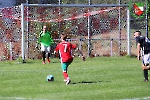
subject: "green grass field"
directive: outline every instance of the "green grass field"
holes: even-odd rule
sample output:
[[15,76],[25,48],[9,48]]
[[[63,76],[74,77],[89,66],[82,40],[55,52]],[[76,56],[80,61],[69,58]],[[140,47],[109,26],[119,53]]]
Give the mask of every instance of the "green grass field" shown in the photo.
[[[125,57],[100,57],[96,58],[87,58],[86,61],[83,61],[79,58],[75,58],[73,63],[69,67],[68,73],[72,81],[67,87],[63,81],[62,72],[59,59],[53,58],[50,64],[43,65],[41,60],[27,60],[27,63],[17,63],[17,61],[7,62],[0,62],[0,100],[144,100],[150,100],[150,82],[144,82],[143,73],[140,66],[142,63],[135,58]],[[46,82],[46,76],[50,74],[53,75],[55,79],[54,82]]]

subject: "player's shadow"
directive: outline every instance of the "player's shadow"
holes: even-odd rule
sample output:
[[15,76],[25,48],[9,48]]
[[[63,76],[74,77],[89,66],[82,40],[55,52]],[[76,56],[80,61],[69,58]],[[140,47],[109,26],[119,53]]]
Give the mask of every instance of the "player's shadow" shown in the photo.
[[96,83],[107,82],[111,82],[109,81],[84,81],[80,82],[73,82],[70,84],[89,84]]

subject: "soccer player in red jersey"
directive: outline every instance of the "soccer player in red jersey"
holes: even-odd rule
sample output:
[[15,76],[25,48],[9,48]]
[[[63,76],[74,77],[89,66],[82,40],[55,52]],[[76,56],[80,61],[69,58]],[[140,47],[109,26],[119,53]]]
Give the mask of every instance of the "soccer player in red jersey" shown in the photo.
[[[61,67],[63,71],[64,80],[66,83],[67,86],[71,81],[67,72],[68,67],[72,62],[73,60],[72,53],[71,53],[73,49],[76,49],[76,45],[66,41],[67,37],[67,35],[63,33],[62,35],[61,33],[61,41],[56,47],[54,51],[54,54],[59,51],[61,62]],[[80,52],[82,56],[82,59],[85,60],[85,59],[82,53]]]

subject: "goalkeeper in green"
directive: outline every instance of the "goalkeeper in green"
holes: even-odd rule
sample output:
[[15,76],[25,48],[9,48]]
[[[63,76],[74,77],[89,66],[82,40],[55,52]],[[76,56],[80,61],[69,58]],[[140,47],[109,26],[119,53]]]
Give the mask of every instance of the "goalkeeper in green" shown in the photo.
[[[37,43],[41,43],[41,51],[43,60],[43,64],[46,64],[45,59],[46,57],[49,64],[50,62],[50,55],[51,45],[54,43],[50,32],[48,31],[46,26],[43,26],[43,29],[39,35],[39,37]],[[38,47],[37,45],[36,47]]]

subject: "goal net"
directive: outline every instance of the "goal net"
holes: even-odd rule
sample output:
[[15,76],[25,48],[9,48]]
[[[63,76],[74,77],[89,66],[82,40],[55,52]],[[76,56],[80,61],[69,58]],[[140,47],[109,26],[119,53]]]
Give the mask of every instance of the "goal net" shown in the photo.
[[[48,5],[40,4],[42,5],[27,4],[23,4],[25,5],[1,9],[1,15],[0,20],[2,24],[0,26],[1,30],[1,36],[0,34],[1,42],[2,47],[6,47],[1,50],[5,52],[0,52],[4,56],[0,59],[17,59],[18,57],[22,57],[34,59],[41,58],[40,52],[41,51],[35,48],[36,42],[43,25],[47,25],[51,33],[55,43],[52,47],[52,52],[56,45],[59,41],[59,37],[62,32],[64,32],[69,35],[69,41],[78,45],[79,49],[81,49],[85,56],[92,56],[90,57],[99,56],[122,56],[127,54],[128,45],[127,32],[127,9],[128,9],[126,5],[118,7],[119,6],[107,6],[97,5],[93,6],[83,5],[54,5],[46,4]],[[77,55],[75,51],[76,56]]]

